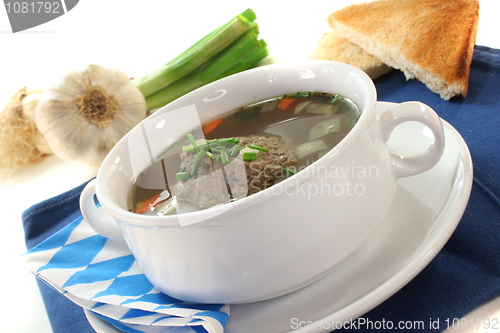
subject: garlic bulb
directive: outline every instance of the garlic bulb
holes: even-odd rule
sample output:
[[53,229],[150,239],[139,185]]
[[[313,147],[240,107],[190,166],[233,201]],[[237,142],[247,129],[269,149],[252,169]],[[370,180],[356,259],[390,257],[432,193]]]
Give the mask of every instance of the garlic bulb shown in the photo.
[[112,147],[131,129],[146,117],[146,104],[143,95],[131,82],[130,78],[124,72],[114,69],[110,69],[95,65],[90,65],[86,69],[72,72],[62,79],[60,83],[53,87],[44,90],[36,109],[36,123],[37,127],[43,135],[54,154],[62,159],[72,161],[78,161],[95,166],[99,166]]
[[40,162],[46,154],[51,154],[51,150],[47,145],[43,136],[38,130],[35,123],[35,109],[39,99],[41,90],[34,90],[22,86],[10,99],[2,112],[0,112],[0,177],[12,176],[17,172],[23,170]]
[[[37,105],[41,98],[42,94],[42,88],[37,88],[35,89],[27,89],[26,95],[22,100],[22,114],[24,118],[34,123],[35,123],[35,113]],[[40,132],[38,129],[34,134],[35,138],[35,146],[41,153],[46,154],[52,154],[52,151],[49,146],[44,136]]]

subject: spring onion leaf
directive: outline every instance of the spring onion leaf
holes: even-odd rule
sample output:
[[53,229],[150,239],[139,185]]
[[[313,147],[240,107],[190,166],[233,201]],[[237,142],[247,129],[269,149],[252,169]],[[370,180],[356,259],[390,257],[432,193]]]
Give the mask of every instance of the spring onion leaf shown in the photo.
[[190,174],[192,173],[183,171],[176,174],[176,179],[180,181],[184,181],[187,180],[193,176]]
[[257,153],[253,152],[244,152],[242,156],[243,161],[249,161],[256,160]]
[[220,154],[221,159],[224,165],[225,165],[230,162],[229,161],[229,160],[227,152],[224,150],[222,150]]
[[229,68],[228,64],[235,64],[247,57],[247,55],[253,52],[258,46],[258,37],[259,33],[257,24],[254,22],[254,27],[241,36],[236,42],[229,46],[226,52],[219,56],[208,66],[201,71],[200,76],[200,81],[206,81],[213,77],[217,77]]
[[306,92],[308,93],[299,93],[290,95],[287,97],[294,98],[308,98],[310,96],[310,92]]
[[167,152],[173,147],[180,142],[177,141],[175,141],[173,142],[167,146],[167,148],[160,153],[156,158],[157,159],[161,156],[165,154]]
[[243,148],[240,145],[236,144],[236,145],[232,147],[229,151],[229,153],[228,153],[230,157],[234,157],[238,155],[239,151]]
[[252,9],[248,9],[235,17],[227,23],[214,30],[177,57],[154,72],[147,74],[142,78],[133,81],[146,98],[147,107],[150,111],[165,105],[183,95],[197,88],[226,76],[254,67],[259,62],[269,55],[267,44],[262,40],[258,40],[259,29],[257,24],[253,21],[257,18]]
[[199,165],[199,164],[203,157],[207,156],[207,154],[205,150],[200,150],[197,155],[191,171],[191,176],[194,176],[197,172]]
[[210,148],[210,150],[212,153],[219,154],[221,153],[221,150],[217,148]]
[[219,146],[229,144],[235,144],[239,143],[239,140],[234,137],[230,137],[232,138],[219,139],[218,142]]
[[147,74],[136,82],[134,82],[137,87],[143,94],[146,97],[182,78],[202,65],[223,51],[243,34],[250,29],[254,27],[253,21],[256,16],[251,9],[247,9],[246,11],[238,15],[225,24],[214,30],[178,56],[157,70]]
[[252,145],[247,146],[252,149],[253,149],[261,151],[268,153],[269,153],[269,150],[266,148],[258,146]]
[[[235,63],[229,63],[223,64],[225,66],[225,71],[209,80],[203,81],[200,80],[200,73],[202,69],[198,69],[166,87],[146,97],[147,110],[152,110],[163,106],[191,91],[204,85],[222,78],[251,68],[257,65],[262,60],[269,55],[269,50],[266,43],[262,40],[257,40],[254,51],[247,55],[247,57]],[[214,65],[215,60],[213,60],[202,66],[205,69]]]
[[183,146],[182,149],[183,152],[189,152],[194,153],[196,152],[194,147],[192,146]]
[[269,55],[269,50],[264,40],[259,40],[258,43],[257,48],[245,58],[219,76],[215,80],[246,70],[255,66],[262,60]]
[[188,138],[192,145],[196,153],[197,152],[199,151],[199,147],[198,149],[197,144],[192,134],[190,133],[186,136],[188,136]]
[[284,168],[283,171],[283,173],[291,176],[296,174],[298,172],[293,169],[289,168]]

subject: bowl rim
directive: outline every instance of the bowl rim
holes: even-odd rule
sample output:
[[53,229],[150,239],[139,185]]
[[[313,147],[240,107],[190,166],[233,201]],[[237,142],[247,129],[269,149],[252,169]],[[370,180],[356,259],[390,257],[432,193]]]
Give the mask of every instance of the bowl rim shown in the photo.
[[[207,209],[176,215],[159,216],[135,214],[123,208],[119,204],[101,199],[109,197],[104,188],[106,181],[99,181],[105,166],[113,163],[111,153],[107,155],[98,171],[96,179],[96,195],[102,207],[104,208],[122,222],[144,227],[158,227],[175,228],[182,227],[179,222],[180,216],[202,220],[209,219],[211,214],[215,216],[231,210],[227,205],[237,203],[236,205],[257,203],[269,197],[269,191],[276,190],[275,187],[284,187],[294,180],[297,184],[306,180],[310,177],[300,177],[301,173],[307,170],[313,174],[315,170],[325,164],[333,158],[337,158],[346,151],[345,147],[352,144],[355,140],[368,126],[374,114],[377,101],[377,93],[374,83],[366,73],[354,66],[339,62],[326,60],[306,60],[304,61],[284,62],[261,66],[225,77],[194,90],[187,94],[182,96],[161,108],[154,113],[165,112],[173,105],[188,99],[202,91],[207,90],[218,84],[234,81],[254,73],[264,73],[279,70],[287,70],[307,66],[312,66],[316,68],[329,67],[336,67],[341,68],[356,79],[360,86],[363,85],[368,98],[367,98],[360,117],[355,125],[339,143],[323,156],[306,167],[301,172],[255,194],[239,199],[228,204],[218,205]],[[129,132],[116,144],[112,151],[127,139]],[[141,121],[137,126],[141,126],[149,117]],[[195,227],[196,223],[189,226]],[[224,110],[228,112],[232,110]]]

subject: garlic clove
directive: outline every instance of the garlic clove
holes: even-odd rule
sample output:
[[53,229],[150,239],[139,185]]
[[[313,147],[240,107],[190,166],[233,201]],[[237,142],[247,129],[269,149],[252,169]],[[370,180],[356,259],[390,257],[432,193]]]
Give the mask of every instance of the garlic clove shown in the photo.
[[44,136],[37,130],[36,134],[35,142],[35,146],[41,153],[49,155],[49,154],[53,154],[53,153]]
[[23,109],[22,113],[25,118],[33,122],[35,122],[35,113],[36,107],[41,97],[41,91],[37,92],[29,94],[29,93],[23,98],[21,103]]

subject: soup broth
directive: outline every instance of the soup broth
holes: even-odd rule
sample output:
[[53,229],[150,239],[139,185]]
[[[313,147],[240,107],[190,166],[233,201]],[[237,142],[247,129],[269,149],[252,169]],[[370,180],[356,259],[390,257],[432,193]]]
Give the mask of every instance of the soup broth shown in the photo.
[[356,104],[342,96],[318,92],[303,92],[295,94],[280,96],[236,109],[205,125],[195,133],[191,133],[177,141],[183,144],[175,146],[176,152],[147,168],[132,185],[129,195],[129,209],[133,212],[154,215],[167,215],[208,208],[242,198],[260,191],[282,180],[292,176],[318,159],[339,143],[353,127],[360,115],[360,111]]

